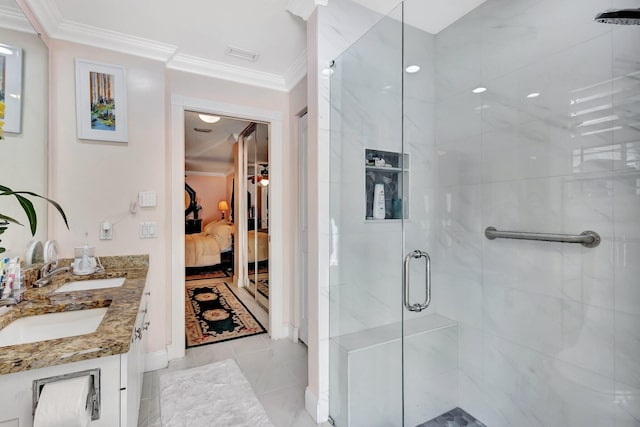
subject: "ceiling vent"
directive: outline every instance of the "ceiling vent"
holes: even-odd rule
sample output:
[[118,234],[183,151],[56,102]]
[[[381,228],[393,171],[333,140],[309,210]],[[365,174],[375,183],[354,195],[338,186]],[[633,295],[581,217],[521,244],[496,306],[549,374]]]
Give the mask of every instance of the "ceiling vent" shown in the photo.
[[228,46],[226,50],[226,54],[230,56],[245,60],[251,62],[256,62],[259,56],[258,53],[230,46]]

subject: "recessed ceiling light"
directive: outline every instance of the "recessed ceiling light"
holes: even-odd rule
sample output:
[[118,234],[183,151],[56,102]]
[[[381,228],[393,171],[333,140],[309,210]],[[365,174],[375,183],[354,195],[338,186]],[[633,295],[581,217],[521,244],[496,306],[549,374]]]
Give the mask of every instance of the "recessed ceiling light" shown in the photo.
[[0,54],[5,55],[12,55],[14,52],[12,50],[2,46],[0,46]]
[[218,122],[221,118],[217,116],[215,116],[204,114],[200,114],[198,115],[200,119],[201,120],[206,123],[212,124]]
[[540,93],[534,92],[535,93],[531,93],[527,95],[527,98],[535,98],[540,96]]
[[420,70],[420,66],[416,65],[411,65],[407,67],[406,67],[405,71],[411,74],[416,73]]
[[472,92],[476,94],[479,94],[487,91],[487,88],[483,87],[478,87],[472,90]]

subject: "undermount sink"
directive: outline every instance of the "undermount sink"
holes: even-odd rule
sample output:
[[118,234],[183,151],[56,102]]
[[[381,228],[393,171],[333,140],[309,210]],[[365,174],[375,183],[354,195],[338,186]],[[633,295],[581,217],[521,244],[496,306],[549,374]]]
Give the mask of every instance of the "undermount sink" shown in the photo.
[[89,280],[85,280],[70,282],[65,284],[56,290],[54,293],[71,292],[75,291],[92,290],[119,287],[123,285],[125,278],[123,277],[119,277],[117,278],[99,279]]
[[108,307],[100,308],[50,313],[19,318],[8,325],[0,331],[0,347],[31,343],[39,341],[76,336],[91,333],[96,331],[107,311]]

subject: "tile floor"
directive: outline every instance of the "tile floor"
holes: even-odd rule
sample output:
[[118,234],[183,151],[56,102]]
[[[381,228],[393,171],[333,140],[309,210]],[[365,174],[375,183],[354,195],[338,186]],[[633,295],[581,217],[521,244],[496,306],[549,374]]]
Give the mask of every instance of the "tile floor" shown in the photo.
[[[141,401],[138,427],[160,427],[160,403],[158,385],[158,376],[167,371],[187,369],[231,358],[235,360],[250,383],[275,427],[316,427],[315,423],[304,408],[304,394],[307,383],[307,347],[301,343],[294,343],[287,339],[271,340],[267,334],[263,334],[244,338],[187,349],[185,358],[170,362],[169,367],[161,370],[145,373]],[[244,297],[243,292],[233,289],[262,323],[264,318]],[[321,427],[328,427],[329,423],[323,423]]]

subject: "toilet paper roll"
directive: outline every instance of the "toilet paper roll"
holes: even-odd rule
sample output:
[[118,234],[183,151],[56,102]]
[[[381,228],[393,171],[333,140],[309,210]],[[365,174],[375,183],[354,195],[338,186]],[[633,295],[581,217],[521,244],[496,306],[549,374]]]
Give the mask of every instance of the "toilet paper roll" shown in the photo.
[[91,389],[91,376],[81,377],[58,381],[46,384],[43,388],[36,408],[33,427],[87,427],[91,421],[91,409],[87,407],[87,398]]

